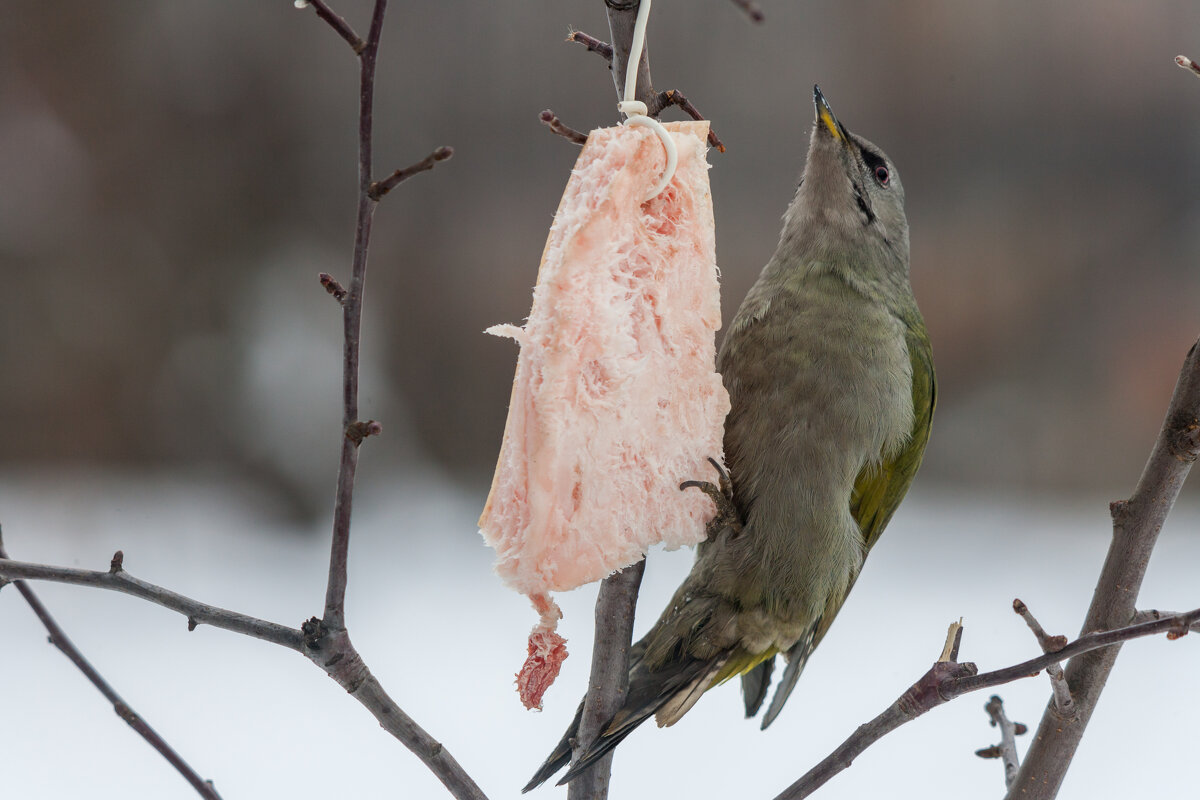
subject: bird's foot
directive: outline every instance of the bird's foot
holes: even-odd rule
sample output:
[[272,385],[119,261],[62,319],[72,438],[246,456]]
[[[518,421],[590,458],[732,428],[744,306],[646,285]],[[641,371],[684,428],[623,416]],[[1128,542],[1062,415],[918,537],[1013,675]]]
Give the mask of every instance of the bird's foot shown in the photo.
[[707,523],[706,530],[707,538],[711,539],[726,527],[732,530],[734,536],[740,535],[744,526],[734,502],[732,483],[728,474],[718,461],[710,457],[708,461],[717,471],[719,478],[718,484],[714,485],[712,482],[691,480],[682,482],[679,487],[681,491],[691,488],[697,488],[710,498],[716,506],[717,514]]

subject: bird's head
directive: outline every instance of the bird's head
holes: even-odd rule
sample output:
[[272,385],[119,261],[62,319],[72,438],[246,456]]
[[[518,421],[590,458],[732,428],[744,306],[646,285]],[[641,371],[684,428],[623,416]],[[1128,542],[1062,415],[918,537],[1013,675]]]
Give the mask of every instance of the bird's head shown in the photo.
[[815,124],[811,136],[806,165],[796,195],[785,216],[783,242],[808,256],[822,260],[832,257],[863,261],[907,274],[909,241],[908,225],[904,209],[904,190],[898,173],[888,156],[872,143],[850,132],[834,115],[819,87],[814,87]]

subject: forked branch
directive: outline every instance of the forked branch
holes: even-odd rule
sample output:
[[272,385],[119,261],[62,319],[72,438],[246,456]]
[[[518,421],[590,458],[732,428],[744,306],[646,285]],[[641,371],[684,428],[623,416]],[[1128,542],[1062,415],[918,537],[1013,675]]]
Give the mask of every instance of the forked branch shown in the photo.
[[1186,613],[1140,623],[1113,630],[1084,635],[1055,652],[1047,653],[1012,666],[980,674],[975,665],[969,662],[939,661],[890,706],[875,718],[861,726],[831,754],[778,796],[775,800],[798,800],[809,796],[835,775],[846,768],[866,749],[892,730],[961,695],[1035,676],[1048,667],[1068,658],[1109,648],[1129,640],[1159,633],[1175,634],[1200,621],[1200,608]]
[[[167,741],[156,731],[121,697],[77,648],[27,583],[20,580],[13,580],[13,584],[42,623],[49,635],[49,642],[62,652],[112,705],[115,712],[152,747],[206,800],[221,800],[212,781],[201,778]],[[0,538],[0,559],[8,559],[8,555]],[[6,581],[0,579],[0,588]]]

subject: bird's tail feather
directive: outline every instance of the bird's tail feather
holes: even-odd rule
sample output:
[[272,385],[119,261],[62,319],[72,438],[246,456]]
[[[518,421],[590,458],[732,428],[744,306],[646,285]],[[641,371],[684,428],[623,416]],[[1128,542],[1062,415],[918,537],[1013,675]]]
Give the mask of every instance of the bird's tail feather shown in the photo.
[[741,680],[746,717],[751,718],[757,714],[766,698],[770,684],[774,663],[773,657],[761,662],[747,672],[742,673]]
[[584,706],[582,701],[575,715],[574,719],[555,748],[522,790],[523,795],[540,785],[562,768],[568,765],[571,759],[572,751],[571,743],[577,732],[581,721]]
[[[819,640],[817,634],[822,620],[818,619],[808,630],[786,653],[787,663],[771,701],[761,723],[761,729],[765,730],[776,718],[782,710],[796,684],[809,656]],[[765,685],[761,690],[765,697],[766,689]]]
[[[630,657],[633,662],[625,703],[604,728],[600,736],[583,751],[558,783],[564,785],[609,752],[643,722],[672,702],[678,713],[661,724],[671,724],[682,715],[709,686],[725,660],[710,661],[683,659],[669,675],[648,670],[641,661],[637,647]],[[553,751],[522,791],[527,792],[538,786],[571,761],[573,741],[577,735],[583,709],[582,702],[574,720]]]

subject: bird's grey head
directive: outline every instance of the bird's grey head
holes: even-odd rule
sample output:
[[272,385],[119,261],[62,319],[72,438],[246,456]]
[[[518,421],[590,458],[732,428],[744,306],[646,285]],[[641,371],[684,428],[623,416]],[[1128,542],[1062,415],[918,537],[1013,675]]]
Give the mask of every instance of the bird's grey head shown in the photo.
[[[904,191],[899,175],[890,159],[874,144],[850,132],[833,114],[819,87],[814,87],[815,122],[804,172],[794,200],[785,214],[780,249],[821,262],[832,259],[848,266],[862,278],[907,279],[909,256],[909,233],[904,207]],[[879,275],[861,274],[861,270],[880,271]]]

